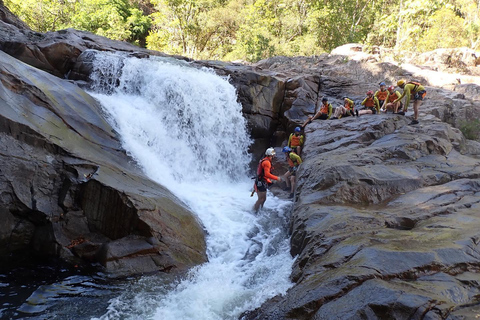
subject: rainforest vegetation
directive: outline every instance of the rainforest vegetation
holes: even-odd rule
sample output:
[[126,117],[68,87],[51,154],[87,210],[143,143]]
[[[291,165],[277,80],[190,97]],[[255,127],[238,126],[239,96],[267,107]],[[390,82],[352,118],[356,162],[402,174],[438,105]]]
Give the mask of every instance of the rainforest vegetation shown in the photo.
[[88,31],[117,40],[125,40],[147,48],[197,59],[232,60],[255,61],[277,55],[295,56],[300,55],[308,56],[321,54],[346,43],[358,43],[407,51],[422,52],[439,48],[468,47],[475,50],[480,49],[480,0],[262,0],[3,0],[8,8],[36,31],[45,32],[71,28]]

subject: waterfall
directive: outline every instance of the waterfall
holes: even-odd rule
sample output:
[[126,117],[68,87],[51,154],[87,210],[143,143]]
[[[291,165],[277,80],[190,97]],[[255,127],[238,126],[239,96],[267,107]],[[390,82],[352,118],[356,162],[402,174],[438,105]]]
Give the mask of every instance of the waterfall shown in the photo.
[[186,277],[166,284],[161,276],[144,277],[131,284],[129,289],[111,301],[108,310],[100,319],[209,319],[237,319],[244,312],[258,307],[269,298],[284,293],[292,285],[289,279],[293,261],[289,254],[289,244],[287,236],[287,212],[292,204],[270,195],[261,214],[256,215],[251,211],[257,197],[249,197],[253,183],[247,173],[250,160],[247,150],[250,143],[240,105],[237,101],[235,89],[226,78],[219,77],[212,70],[192,68],[188,63],[164,58],[139,59],[111,53],[97,53],[92,74],[93,90],[92,94],[102,105],[112,126],[119,132],[124,147],[150,178],[166,186],[189,206],[202,222],[207,232],[207,248],[208,262],[191,270]]

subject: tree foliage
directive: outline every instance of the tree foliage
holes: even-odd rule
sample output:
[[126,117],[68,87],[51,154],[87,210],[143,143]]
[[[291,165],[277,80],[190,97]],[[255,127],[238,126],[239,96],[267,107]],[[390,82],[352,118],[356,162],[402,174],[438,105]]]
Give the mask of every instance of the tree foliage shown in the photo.
[[347,43],[356,42],[393,48],[421,52],[438,48],[466,46],[476,50],[480,49],[480,0],[271,0],[4,0],[6,5],[33,29],[41,32],[52,31],[70,27],[88,31],[114,39],[130,41],[139,45],[169,53],[182,55],[197,59],[238,60],[256,61],[275,55],[312,55],[321,53]]

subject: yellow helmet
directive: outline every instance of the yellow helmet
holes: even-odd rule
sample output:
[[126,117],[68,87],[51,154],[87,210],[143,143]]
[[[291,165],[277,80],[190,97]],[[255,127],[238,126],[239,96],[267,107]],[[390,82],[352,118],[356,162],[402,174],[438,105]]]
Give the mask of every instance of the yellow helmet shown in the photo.
[[406,81],[402,79],[403,80],[399,80],[397,83],[397,86],[400,87],[404,85]]

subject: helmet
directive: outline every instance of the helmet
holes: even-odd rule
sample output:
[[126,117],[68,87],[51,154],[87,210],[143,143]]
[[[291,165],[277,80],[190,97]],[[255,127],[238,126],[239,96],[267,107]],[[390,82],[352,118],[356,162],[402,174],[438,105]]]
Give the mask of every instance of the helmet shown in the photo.
[[328,100],[325,96],[323,99],[322,97],[322,102],[324,102],[328,101]]
[[299,127],[297,127],[293,130],[296,132],[301,132],[301,128]]
[[282,149],[282,152],[287,153],[292,151],[292,149],[290,147],[286,146]]
[[374,94],[373,91],[369,90],[369,92],[368,90],[366,94],[369,95],[373,95]]
[[378,85],[382,86],[386,86],[386,83],[384,82],[380,82],[380,84]]
[[397,83],[397,87],[398,85],[400,87],[404,85],[406,81],[402,79],[403,80],[399,80]]
[[394,86],[389,86],[387,90],[391,92],[393,92],[395,88]]
[[273,147],[271,147],[267,149],[265,153],[266,156],[275,156],[276,154],[276,153]]

